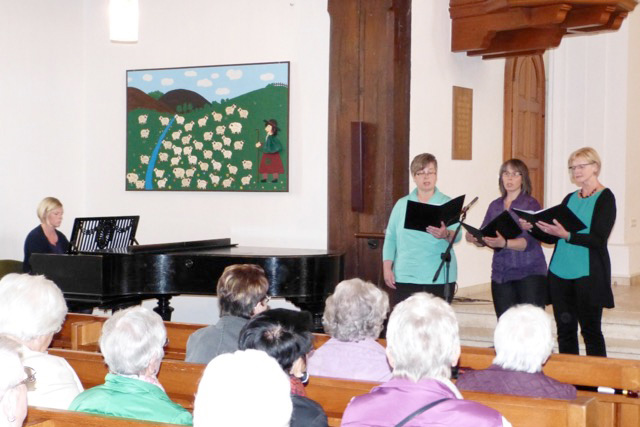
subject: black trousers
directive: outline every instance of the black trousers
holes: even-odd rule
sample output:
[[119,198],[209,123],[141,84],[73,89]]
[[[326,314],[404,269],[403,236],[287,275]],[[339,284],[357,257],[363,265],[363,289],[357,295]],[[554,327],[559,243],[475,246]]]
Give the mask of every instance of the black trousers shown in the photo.
[[391,307],[395,307],[395,305],[408,298],[416,292],[426,292],[439,297],[450,303],[453,299],[456,283],[455,282],[442,285],[423,285],[408,283],[396,283],[396,290],[390,290],[390,297]]
[[498,318],[507,310],[511,307],[520,304],[530,304],[535,305],[544,309],[549,299],[547,278],[543,275],[532,275],[519,280],[516,280],[499,283],[492,280],[491,287],[492,297],[496,315]]
[[548,277],[552,304],[557,327],[558,343],[560,353],[579,354],[579,349],[577,332],[579,324],[586,348],[587,355],[606,357],[606,345],[601,329],[602,307],[591,302],[588,291],[589,283],[588,278],[580,278],[571,280],[563,279],[549,272]]

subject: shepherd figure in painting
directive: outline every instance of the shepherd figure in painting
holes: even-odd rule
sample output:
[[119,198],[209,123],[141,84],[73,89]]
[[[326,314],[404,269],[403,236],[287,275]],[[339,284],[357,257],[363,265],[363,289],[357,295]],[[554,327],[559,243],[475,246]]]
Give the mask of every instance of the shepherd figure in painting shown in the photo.
[[[273,178],[271,182],[278,182],[279,174],[284,173],[284,169],[280,154],[282,150],[282,145],[277,137],[278,129],[277,121],[273,118],[268,120],[264,120],[265,124],[266,137],[265,139],[262,157],[260,162],[258,171],[261,175],[261,182],[266,182],[269,174],[272,174]],[[258,142],[255,147],[259,148],[262,147],[262,142]]]

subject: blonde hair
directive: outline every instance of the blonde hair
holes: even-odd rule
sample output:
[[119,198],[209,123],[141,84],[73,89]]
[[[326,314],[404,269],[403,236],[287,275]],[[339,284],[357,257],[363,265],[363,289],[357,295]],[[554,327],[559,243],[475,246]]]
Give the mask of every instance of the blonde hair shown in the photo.
[[37,215],[41,222],[45,224],[47,217],[48,213],[55,209],[63,207],[62,203],[55,197],[45,197],[39,204],[37,208]]
[[[568,162],[568,167],[572,167],[572,162],[579,158],[584,158],[590,163],[597,165],[597,170],[595,173],[596,176],[599,176],[601,169],[602,162],[600,157],[596,150],[590,147],[584,147],[574,151],[569,157]],[[571,176],[571,169],[568,170]]]
[[226,267],[217,284],[217,293],[221,316],[230,315],[247,318],[251,317],[253,309],[267,294],[269,284],[262,267],[254,264],[237,264]]
[[382,329],[384,320],[389,312],[389,298],[387,294],[370,282],[366,282],[358,278],[341,281],[336,287],[333,294],[327,298],[322,323],[326,333],[341,341],[359,341],[366,338],[378,338]]

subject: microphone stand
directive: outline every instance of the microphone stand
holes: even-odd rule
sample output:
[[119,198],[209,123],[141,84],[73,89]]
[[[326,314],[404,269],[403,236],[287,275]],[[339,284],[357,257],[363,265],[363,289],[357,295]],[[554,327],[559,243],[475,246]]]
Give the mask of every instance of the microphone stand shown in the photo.
[[[445,281],[444,285],[446,290],[446,288],[449,284],[449,271],[451,259],[451,252],[455,241],[459,233],[463,223],[466,218],[467,210],[469,209],[465,209],[462,213],[457,227],[455,230],[454,235],[446,249],[441,255],[441,262],[433,278],[434,284],[438,278],[443,267],[445,272]],[[447,297],[446,293],[445,294],[445,300]],[[453,298],[453,295],[450,296]]]

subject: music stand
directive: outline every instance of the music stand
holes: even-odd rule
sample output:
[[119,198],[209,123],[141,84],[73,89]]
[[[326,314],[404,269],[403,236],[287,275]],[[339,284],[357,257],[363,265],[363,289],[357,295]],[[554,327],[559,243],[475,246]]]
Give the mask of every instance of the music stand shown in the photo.
[[125,252],[128,246],[136,243],[135,236],[139,219],[139,216],[113,216],[111,217],[98,217],[76,218],[74,224],[70,242],[69,251],[70,254],[103,252]]

